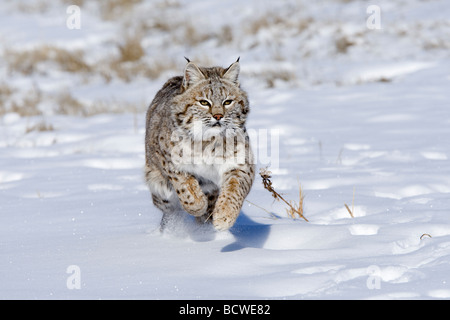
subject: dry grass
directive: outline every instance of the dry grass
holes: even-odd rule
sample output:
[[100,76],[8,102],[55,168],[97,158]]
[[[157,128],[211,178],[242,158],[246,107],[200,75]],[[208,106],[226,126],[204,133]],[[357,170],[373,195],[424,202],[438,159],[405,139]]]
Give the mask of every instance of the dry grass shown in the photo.
[[176,29],[181,29],[177,32],[173,33],[171,43],[181,44],[185,46],[192,47],[197,46],[202,43],[205,42],[214,37],[214,35],[208,30],[204,30],[198,27],[194,22],[186,19],[183,23],[175,26]]
[[141,107],[132,102],[108,100],[82,101],[76,98],[69,92],[65,92],[54,97],[55,102],[57,105],[56,110],[56,114],[87,117],[107,113],[133,113],[144,112],[146,108],[146,104],[144,102]]
[[278,219],[277,215],[276,215],[272,212],[252,202],[248,200],[245,200],[245,201],[254,206],[268,213],[272,218],[277,219]]
[[270,88],[275,88],[279,82],[284,83],[289,83],[293,84],[297,82],[298,78],[294,70],[289,70],[285,68],[279,67],[281,68],[275,69],[276,68],[264,69],[257,71],[247,72],[246,75],[248,77],[256,78],[260,79],[261,83],[264,83],[265,87]]
[[26,3],[23,1],[16,3],[16,7],[20,12],[32,14],[36,13],[40,13],[41,14],[49,10],[50,6],[50,2],[43,0],[36,0],[34,1],[27,1]]
[[[180,61],[165,55],[165,51],[159,46],[178,44],[195,49],[210,41],[216,42],[218,46],[237,46],[242,39],[234,26],[226,24],[210,30],[201,27],[193,17],[185,16],[178,19],[172,19],[175,11],[183,10],[184,4],[176,0],[157,0],[154,4],[155,10],[145,15],[135,14],[144,7],[142,0],[106,0],[93,4],[83,0],[59,0],[64,5],[78,5],[82,11],[86,10],[104,20],[114,21],[123,32],[113,39],[104,39],[106,45],[112,44],[116,46],[107,55],[92,61],[95,54],[88,54],[96,48],[87,48],[83,50],[71,50],[52,43],[41,43],[33,47],[25,49],[13,46],[1,48],[4,62],[10,75],[19,74],[27,76],[38,75],[51,76],[62,72],[74,77],[74,86],[80,84],[85,85],[92,81],[104,80],[106,84],[116,79],[120,81],[130,82],[137,78],[157,79],[167,75],[172,75],[174,70],[180,70]],[[56,106],[55,112],[59,114],[78,115],[86,115],[104,110],[109,113],[111,105],[108,101],[92,103],[78,100],[68,92],[43,92],[37,87],[28,93],[27,89],[18,88],[13,95],[11,87],[0,83],[0,114],[8,112],[16,112],[22,115],[41,115],[38,105],[45,106],[49,102]],[[289,23],[290,32],[296,33],[309,27],[305,18],[295,19],[288,19],[281,13],[260,17],[256,15],[244,28],[250,36],[268,28],[284,29]],[[296,73],[288,68],[274,68],[248,75],[258,77],[268,87],[274,87],[283,82],[289,83],[297,81]],[[51,6],[50,0],[38,0],[34,3],[26,4],[22,1],[15,7],[22,12],[46,12]],[[218,61],[209,61],[212,57],[204,50],[193,50],[192,56],[204,55],[199,59],[191,58],[212,65]],[[150,40],[154,34],[164,34],[163,44],[153,44]],[[282,62],[286,59],[279,50],[274,59]],[[123,109],[129,109],[125,105]]]
[[17,72],[26,75],[30,75],[34,73],[38,73],[42,74],[46,72],[46,68],[41,67],[43,63],[51,63],[57,67],[60,70],[72,73],[83,72],[89,72],[93,70],[84,60],[84,54],[81,50],[71,51],[52,45],[45,44],[28,50],[24,50],[4,49],[4,58],[7,63],[8,67],[10,73]]
[[124,43],[118,45],[119,50],[120,54],[119,61],[122,62],[131,62],[138,61],[146,54],[141,44],[142,40],[142,34],[138,33],[124,37]]
[[32,88],[27,90],[23,90],[22,94],[14,94],[21,91],[19,89],[10,87],[7,83],[0,83],[0,115],[2,115],[11,112],[16,113],[22,116],[28,117],[29,116],[37,116],[43,114],[39,108],[39,106],[43,99],[43,93],[35,83]]
[[36,85],[34,85],[33,88],[26,91],[21,95],[22,98],[15,99],[9,102],[9,108],[5,112],[13,112],[25,117],[42,115],[42,111],[38,108],[43,99],[43,95],[41,89]]
[[[142,58],[146,55],[141,44],[142,40],[141,34],[137,33],[131,37],[124,37],[123,43],[117,43],[119,55],[112,55],[103,60],[91,65],[86,62],[82,51],[71,51],[52,45],[45,44],[26,50],[4,48],[4,60],[7,66],[9,74],[22,74],[28,76],[36,74],[46,75],[48,70],[66,72],[72,75],[79,75],[78,81],[90,81],[90,78],[102,77],[107,83],[114,78],[129,82],[139,76],[148,78],[155,79],[165,72],[175,69],[176,65],[174,61],[170,59],[154,63],[150,63]],[[108,101],[84,102],[77,99],[68,92],[43,92],[36,83],[31,89],[14,88],[4,81],[0,85],[0,115],[10,112],[16,113],[22,116],[34,116],[43,115],[39,107],[44,102],[52,103],[55,107],[52,111],[58,114],[86,116],[102,113],[119,112],[134,112],[142,109],[135,106],[131,106],[126,102],[112,102]]]
[[216,37],[221,45],[227,44],[232,42],[234,38],[233,29],[228,25],[224,25],[220,30],[220,31],[216,36]]
[[295,219],[297,214],[300,218],[306,219],[304,220],[309,221],[303,216],[304,210],[304,200],[305,196],[301,185],[299,182],[299,199],[297,204],[295,201],[289,201],[290,205],[290,207],[286,209],[286,210],[288,214],[291,218]]
[[[53,45],[45,44],[29,49],[15,49],[7,48],[3,50],[4,60],[7,66],[9,74],[22,74],[28,76],[36,74],[46,75],[48,70],[66,72],[80,77],[78,81],[90,81],[90,78],[102,77],[107,83],[114,78],[129,82],[139,76],[154,79],[158,78],[164,72],[175,69],[176,64],[170,59],[156,63],[150,63],[143,59],[145,52],[141,44],[142,38],[141,33],[137,32],[132,36],[125,36],[122,42],[117,44],[119,54],[110,56],[92,65],[86,62],[83,51],[70,51]],[[37,84],[30,89],[13,88],[4,81],[0,84],[0,115],[9,112],[14,112],[24,116],[34,116],[43,114],[38,106],[44,101],[48,100],[56,106],[54,112],[69,115],[82,115],[86,116],[103,112],[111,112],[111,103],[106,101],[93,103],[87,103],[79,101],[67,92],[50,93],[44,94]],[[122,110],[129,111],[130,109],[125,102],[121,108],[119,103],[115,103],[114,111]]]
[[62,2],[68,6],[71,5],[76,5],[82,7],[84,5],[85,1],[86,0],[62,0]]
[[[107,113],[143,113],[147,107],[146,103],[138,104],[125,101],[104,100],[86,101],[81,100],[75,97],[68,91],[53,93],[44,93],[36,83],[32,88],[25,90],[13,89],[3,83],[0,87],[0,116],[9,113],[16,113],[23,117],[43,116],[44,114],[40,107],[43,102],[47,105],[52,105],[52,112],[59,115],[82,116],[87,117]],[[47,125],[34,126],[26,131],[50,131],[51,127]],[[14,91],[18,91],[18,95],[11,95]]]
[[355,45],[355,41],[351,40],[347,35],[342,35],[336,39],[335,42],[336,51],[341,54],[346,54],[348,50],[351,46]]
[[69,51],[65,49],[50,45],[44,45],[28,50],[19,50],[7,49],[4,51],[9,73],[20,73],[25,75],[40,74],[45,74],[49,68],[49,64],[55,69],[74,74],[79,74],[85,76],[100,75],[107,83],[115,77],[127,82],[139,76],[143,76],[152,79],[156,79],[164,72],[168,70],[173,70],[176,66],[173,60],[167,59],[163,62],[150,64],[141,59],[146,55],[141,43],[142,39],[141,35],[138,33],[130,37],[126,36],[122,43],[117,44],[119,56],[111,56],[93,65],[88,64],[84,58],[84,52],[80,51]]
[[99,6],[100,12],[102,19],[107,20],[117,20],[121,18],[124,14],[129,12],[133,9],[135,5],[141,3],[143,0],[103,0],[99,2]]
[[289,216],[295,219],[296,215],[305,220],[308,221],[304,214],[304,197],[303,190],[299,184],[299,200],[297,204],[295,201],[288,201],[279,193],[275,190],[272,184],[271,177],[271,172],[266,169],[268,168],[262,168],[260,171],[260,176],[261,176],[264,188],[271,193],[275,200],[279,201],[283,201],[288,207],[286,210]]
[[263,71],[262,78],[266,83],[267,88],[273,88],[276,86],[276,82],[278,81],[289,82],[294,82],[297,78],[296,74],[292,71],[284,70],[281,69],[277,70],[267,70]]
[[164,72],[176,69],[176,64],[172,59],[168,58],[152,62],[145,58],[152,55],[147,55],[146,51],[142,44],[144,36],[148,27],[144,24],[138,24],[138,27],[130,27],[130,29],[134,31],[128,33],[122,37],[123,40],[117,44],[119,55],[117,56],[110,56],[95,67],[98,74],[102,75],[104,79],[108,82],[113,78],[117,78],[125,82],[129,82],[140,76],[151,79],[156,79],[161,76]]
[[71,95],[70,92],[64,92],[54,97],[56,104],[56,113],[65,115],[78,116],[88,116],[88,110],[87,106]]
[[[297,15],[302,12],[302,4],[297,3],[287,11],[269,11],[263,15],[255,15],[255,18],[249,20],[244,28],[247,34],[253,36],[267,29],[287,31],[293,34],[300,34],[306,30],[314,23],[314,19],[311,17],[301,16]],[[291,17],[295,14],[295,18]]]
[[431,238],[433,237],[429,234],[427,233],[426,233],[422,234],[422,236],[420,238],[421,241],[425,236]]
[[156,79],[161,76],[161,74],[167,71],[175,69],[176,64],[173,60],[169,60],[164,62],[147,63],[146,61],[124,62],[114,61],[110,61],[105,71],[103,71],[105,81],[114,77],[118,78],[126,82],[130,82],[137,77],[140,76],[151,79]]
[[14,89],[4,82],[0,83],[0,115],[4,114],[8,111],[6,105],[10,98],[14,92]]
[[352,206],[351,210],[347,204],[344,204],[351,217],[354,218],[354,208],[355,192],[355,187],[353,190]]
[[279,26],[285,24],[286,20],[280,13],[271,12],[264,15],[256,16],[256,18],[252,20],[249,21],[245,28],[247,33],[251,35],[255,35],[257,34],[262,30],[272,28],[275,26]]
[[39,132],[54,131],[55,130],[53,126],[53,125],[47,123],[47,122],[43,120],[39,122],[30,126],[27,126],[25,133],[28,134],[28,133],[36,131]]
[[131,113],[135,114],[144,112],[147,106],[145,103],[138,105],[135,103],[124,101],[115,101],[113,100],[109,101],[103,100],[99,100],[93,102],[87,106],[85,116],[91,116],[99,114],[108,113]]

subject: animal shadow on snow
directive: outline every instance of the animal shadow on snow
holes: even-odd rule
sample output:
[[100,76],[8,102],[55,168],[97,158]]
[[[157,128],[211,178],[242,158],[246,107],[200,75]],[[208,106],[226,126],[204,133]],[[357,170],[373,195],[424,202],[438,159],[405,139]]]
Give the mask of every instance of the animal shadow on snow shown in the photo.
[[229,244],[222,248],[221,252],[230,252],[239,250],[248,247],[259,248],[263,248],[264,245],[269,235],[271,226],[267,224],[262,224],[254,221],[249,218],[245,213],[241,212],[235,224],[229,231],[235,237],[235,242]]
[[[193,217],[184,212],[176,212],[168,218],[163,231],[158,228],[155,232],[169,238],[190,239],[196,242],[206,242],[216,240],[219,233],[213,229],[212,224],[198,224]],[[229,252],[239,250],[247,247],[262,248],[268,238],[270,231],[270,225],[258,223],[250,219],[245,213],[241,212],[236,222],[233,227],[226,231],[233,236],[235,241],[222,248],[221,252]]]

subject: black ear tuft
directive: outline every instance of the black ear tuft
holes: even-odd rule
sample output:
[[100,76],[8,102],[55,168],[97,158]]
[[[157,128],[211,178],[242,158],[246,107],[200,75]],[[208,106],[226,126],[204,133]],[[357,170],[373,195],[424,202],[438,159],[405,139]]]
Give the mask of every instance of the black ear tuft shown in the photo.
[[185,56],[184,57],[187,61],[188,63],[191,62],[190,59]]

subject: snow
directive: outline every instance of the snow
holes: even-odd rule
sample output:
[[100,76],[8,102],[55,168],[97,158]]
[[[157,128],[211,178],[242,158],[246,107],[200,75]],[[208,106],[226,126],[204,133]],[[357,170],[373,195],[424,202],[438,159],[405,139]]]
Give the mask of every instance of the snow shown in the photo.
[[[131,17],[154,19],[159,15],[177,17],[184,23],[192,22],[194,12],[205,18],[197,30],[215,32],[229,24],[234,38],[223,46],[215,37],[195,44],[169,43],[183,36],[183,26],[168,32],[158,29],[145,35],[147,61],[177,58],[176,68],[163,72],[156,80],[138,75],[129,82],[114,79],[107,83],[98,77],[54,70],[29,76],[9,71],[4,58],[0,64],[1,84],[7,83],[16,90],[10,99],[25,99],[29,89],[37,85],[42,92],[40,116],[25,116],[13,111],[0,113],[0,299],[450,299],[450,143],[450,123],[449,2],[441,0],[423,2],[381,1],[382,30],[366,29],[366,3],[334,1],[314,2],[247,2],[231,1],[226,4],[197,1],[139,3]],[[162,234],[158,230],[161,213],[154,207],[143,178],[145,119],[145,108],[169,75],[179,74],[185,62],[182,55],[227,66],[241,55],[241,83],[250,95],[251,110],[247,128],[254,133],[253,144],[260,168],[270,167],[274,188],[287,199],[298,201],[299,182],[305,194],[305,215],[310,222],[288,217],[284,203],[274,201],[258,176],[235,226],[227,232],[214,232],[210,226],[198,226],[188,217],[181,217],[170,230]],[[90,62],[108,58],[120,35],[121,23],[99,19],[95,6],[83,9],[80,32],[65,29],[66,3],[56,4],[44,12],[23,12],[10,0],[0,10],[0,36],[2,48],[29,48],[42,43],[56,43],[66,48],[82,48]],[[67,91],[80,100],[135,104],[140,107],[120,113],[101,113],[87,117],[56,113],[54,95]],[[271,12],[275,13],[266,26],[251,32],[250,22]],[[336,52],[333,41],[340,35],[352,42],[345,52]],[[282,69],[292,77],[269,82],[267,77]],[[299,32],[293,24],[308,20],[309,24]],[[42,63],[37,70],[44,70],[52,64]],[[344,205],[354,208],[352,218]],[[44,124],[48,130],[32,129]],[[7,107],[12,102],[0,98]]]

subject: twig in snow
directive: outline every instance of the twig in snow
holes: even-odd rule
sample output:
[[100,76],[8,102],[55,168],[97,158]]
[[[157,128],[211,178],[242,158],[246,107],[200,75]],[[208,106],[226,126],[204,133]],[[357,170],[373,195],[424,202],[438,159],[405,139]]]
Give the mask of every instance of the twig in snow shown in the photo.
[[428,236],[430,238],[433,236],[429,235],[431,234],[426,233],[422,234],[422,236],[420,238],[420,240],[422,240],[424,236]]
[[289,206],[287,213],[293,218],[295,217],[295,213],[306,221],[308,221],[303,214],[303,201],[304,197],[303,192],[300,185],[299,200],[298,206],[295,202],[286,200],[272,187],[271,175],[272,173],[265,168],[260,168],[260,175],[262,179],[264,188],[270,192],[271,192],[275,200],[280,200]]
[[354,218],[354,205],[355,193],[355,189],[354,187],[353,192],[352,205],[352,209],[350,210],[349,206],[346,204],[344,204],[349,213],[352,218]]

